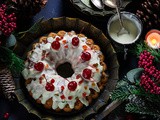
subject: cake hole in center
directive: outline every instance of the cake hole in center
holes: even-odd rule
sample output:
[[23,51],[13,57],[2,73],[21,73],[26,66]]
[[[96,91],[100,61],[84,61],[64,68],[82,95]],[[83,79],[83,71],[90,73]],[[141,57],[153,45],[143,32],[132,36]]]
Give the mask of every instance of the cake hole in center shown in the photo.
[[67,78],[72,76],[74,72],[70,63],[69,62],[65,62],[65,63],[59,65],[56,69],[56,70],[58,74],[59,75],[63,77],[63,78]]

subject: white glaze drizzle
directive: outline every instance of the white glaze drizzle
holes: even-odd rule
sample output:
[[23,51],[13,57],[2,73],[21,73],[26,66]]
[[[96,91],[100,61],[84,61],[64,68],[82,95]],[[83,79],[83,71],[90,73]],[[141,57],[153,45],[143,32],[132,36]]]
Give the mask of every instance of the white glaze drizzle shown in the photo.
[[[31,91],[34,99],[40,99],[42,104],[45,104],[48,99],[52,98],[53,102],[52,109],[56,109],[58,108],[63,109],[67,104],[72,108],[73,108],[77,98],[85,105],[88,106],[89,103],[83,95],[85,92],[87,97],[90,93],[90,88],[91,88],[98,92],[100,91],[97,85],[101,78],[101,73],[104,67],[100,65],[100,58],[97,56],[102,53],[101,52],[92,50],[86,43],[87,37],[79,37],[77,35],[71,34],[66,33],[63,38],[63,39],[59,41],[61,46],[60,45],[60,49],[56,51],[51,48],[51,43],[56,40],[57,35],[55,38],[49,37],[47,39],[48,43],[38,43],[33,50],[33,52],[28,56],[28,60],[25,65],[26,67],[22,72],[23,75],[25,79],[34,79],[31,83],[26,86],[29,92],[30,91]],[[66,61],[71,63],[73,69],[75,73],[70,77],[66,79],[58,75],[58,74],[55,69],[57,65],[58,64],[66,62]],[[76,78],[77,75],[80,74],[82,75],[82,72],[84,68],[88,68],[92,70],[92,75],[91,79],[94,81],[85,81],[80,84],[78,83],[83,80],[82,79],[81,77],[77,79]],[[32,68],[28,67],[31,63],[31,61],[35,63],[38,62],[43,62],[44,66],[48,65],[48,67],[46,68],[41,72],[36,71],[32,64]],[[85,50],[91,54],[91,58],[89,61],[85,61],[81,60],[81,55],[84,50],[83,45],[87,46],[87,48],[89,49]],[[45,89],[46,81],[50,82],[52,78],[56,81],[52,84],[55,86],[54,91],[48,91]],[[76,81],[77,83],[77,87],[75,91],[70,91],[67,86],[68,86],[69,81]],[[71,42],[73,37],[77,37],[79,38],[80,42],[78,47],[74,47]],[[46,80],[42,78],[41,84],[39,79],[44,73],[46,77]],[[42,58],[41,60],[43,51],[46,51],[47,54],[43,60]],[[61,99],[61,95],[65,95],[65,99]],[[62,91],[60,86],[64,86],[64,90]],[[98,64],[97,65],[96,69],[93,65],[94,64]],[[64,40],[66,40],[66,44],[63,43]],[[72,96],[72,99],[69,99],[69,96]],[[68,48],[64,48],[67,44]]]

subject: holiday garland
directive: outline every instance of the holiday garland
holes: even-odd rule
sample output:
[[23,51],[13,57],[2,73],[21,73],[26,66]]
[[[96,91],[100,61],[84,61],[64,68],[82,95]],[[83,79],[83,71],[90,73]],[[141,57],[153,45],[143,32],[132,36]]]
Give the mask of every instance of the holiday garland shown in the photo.
[[138,66],[139,68],[134,69],[128,72],[124,79],[120,80],[117,85],[116,89],[112,92],[111,96],[112,100],[117,100],[128,101],[126,105],[125,110],[128,112],[137,113],[141,114],[152,115],[158,118],[160,118],[160,103],[159,105],[160,99],[160,71],[158,67],[157,67],[160,63],[160,50],[156,49],[152,49],[147,46],[146,44],[141,43],[137,45],[135,52],[138,56],[139,60],[138,61]]

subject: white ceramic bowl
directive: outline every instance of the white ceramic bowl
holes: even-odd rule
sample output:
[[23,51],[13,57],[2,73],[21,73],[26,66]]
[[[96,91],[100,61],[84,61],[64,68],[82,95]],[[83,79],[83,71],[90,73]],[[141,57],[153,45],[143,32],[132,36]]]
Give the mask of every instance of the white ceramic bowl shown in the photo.
[[123,22],[124,26],[126,24],[127,26],[126,22],[129,21],[130,24],[127,24],[129,25],[131,24],[133,26],[131,27],[129,26],[128,26],[129,32],[130,36],[131,35],[133,30],[132,31],[132,27],[135,29],[136,29],[136,32],[134,34],[134,38],[131,38],[133,39],[127,41],[126,39],[125,41],[123,40],[116,39],[116,37],[114,37],[112,33],[113,33],[113,30],[112,30],[114,26],[115,32],[116,35],[117,33],[118,32],[120,28],[119,27],[121,26],[113,25],[115,23],[116,25],[117,20],[119,24],[118,17],[118,15],[116,14],[110,17],[109,21],[108,19],[107,27],[107,31],[110,38],[114,41],[120,44],[124,44],[122,45],[128,44],[132,44],[136,42],[139,38],[142,32],[143,26],[141,20],[134,14],[129,12],[123,11],[122,13],[121,11],[121,16],[124,21]]

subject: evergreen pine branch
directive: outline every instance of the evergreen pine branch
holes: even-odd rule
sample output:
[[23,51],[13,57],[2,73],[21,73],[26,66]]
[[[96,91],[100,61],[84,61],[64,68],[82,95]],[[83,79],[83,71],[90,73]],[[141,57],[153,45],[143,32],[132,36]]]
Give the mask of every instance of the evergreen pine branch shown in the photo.
[[114,100],[119,100],[123,101],[128,99],[128,98],[131,94],[128,88],[129,86],[129,85],[126,78],[123,79],[119,81],[118,82],[116,88],[111,94],[111,99]]
[[9,68],[12,72],[16,74],[20,73],[23,69],[24,67],[24,63],[22,59],[21,59],[17,56],[9,49],[5,47],[0,47],[0,61]]
[[116,88],[111,94],[112,97],[110,98],[113,100],[117,100],[115,99],[122,100],[127,100],[127,96],[128,97],[131,95],[135,95],[147,100],[153,102],[158,103],[160,100],[160,96],[156,95],[157,94],[152,94],[148,92],[145,91],[144,88],[142,88],[139,84],[139,80],[136,80],[136,83],[132,83],[128,80],[126,79],[128,78],[125,78],[119,81],[118,82]]
[[134,86],[132,85],[133,86],[128,88],[131,90],[129,90],[133,96],[134,95],[135,95],[140,97],[144,99],[153,103],[157,103],[158,104],[160,100],[160,96],[156,94],[153,94],[149,92],[146,92],[144,88],[143,88],[139,85]]
[[122,88],[123,89],[117,89],[112,92],[111,97],[112,95],[111,99],[114,100],[123,100],[121,101],[127,100],[130,95],[129,91],[126,90]]
[[141,114],[152,115],[156,117],[160,118],[160,112],[159,114],[160,111],[155,110],[157,109],[152,109],[149,107],[148,107],[134,103],[128,103],[125,108],[126,112],[137,113]]
[[157,103],[159,106],[160,99],[160,95],[149,93],[148,92],[144,93],[145,95],[145,99],[153,103]]
[[[148,92],[146,92],[144,88],[140,86],[140,81],[138,76],[136,76],[138,73],[135,76],[134,74],[134,80],[130,80],[128,79],[133,77],[133,76],[127,77],[127,76],[123,79],[119,81],[118,82],[118,83],[115,90],[112,92],[111,97],[112,100],[123,100],[121,101],[127,100],[129,102],[126,106],[126,111],[129,112],[143,114],[155,116],[160,118],[160,106],[159,102],[160,100],[160,96],[155,94],[152,94]],[[140,49],[142,50],[141,47]]]
[[123,100],[121,101],[127,100],[130,95],[135,95],[133,94],[137,95],[141,95],[141,90],[137,88],[139,87],[137,87],[135,82],[134,84],[132,83],[131,83],[125,76],[125,78],[119,81],[118,82],[116,88],[111,94],[112,97],[110,98],[113,100]]
[[140,96],[144,94],[141,90],[140,88],[139,90],[139,87],[132,85],[130,85],[129,90],[132,95],[136,95]]
[[138,56],[140,55],[140,54],[145,48],[143,43],[139,43],[139,45],[138,43],[132,53]]
[[137,56],[141,55],[139,54],[144,51],[145,50],[146,50],[152,54],[152,56],[154,56],[156,61],[159,62],[160,58],[160,50],[158,49],[153,49],[149,47],[145,42],[145,44],[143,43],[139,43],[139,45],[138,43],[132,53],[136,54]]
[[[152,102],[157,103],[159,103],[160,99],[160,96],[156,94],[153,94],[149,92],[145,91],[146,90],[142,87],[141,87],[139,82],[137,82],[141,80],[136,80],[136,82],[133,86],[132,84],[132,87],[128,87],[133,89],[132,90],[130,90],[131,93],[137,96],[142,97],[144,97],[142,98]],[[130,83],[129,85],[131,85]],[[132,88],[136,88],[134,89]]]

